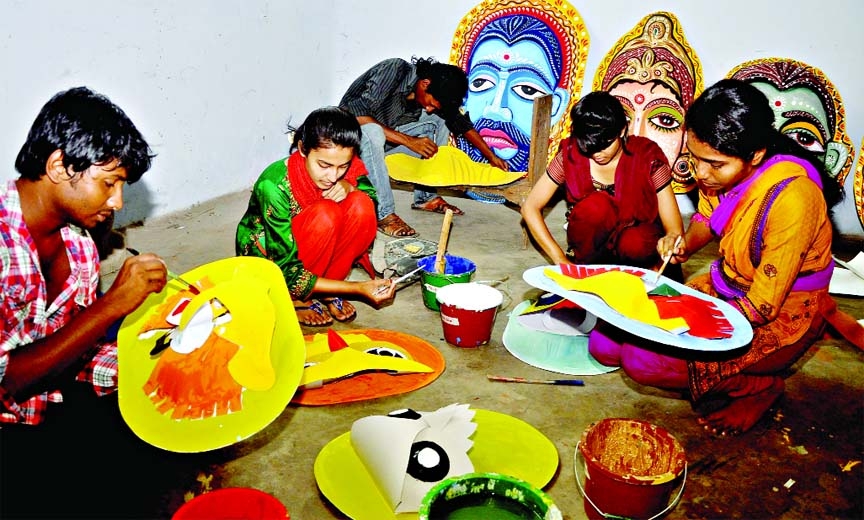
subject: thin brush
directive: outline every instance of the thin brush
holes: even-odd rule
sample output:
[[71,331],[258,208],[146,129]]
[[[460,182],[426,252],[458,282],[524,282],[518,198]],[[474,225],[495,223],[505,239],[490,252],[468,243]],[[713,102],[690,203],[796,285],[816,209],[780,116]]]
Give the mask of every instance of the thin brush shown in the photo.
[[536,384],[563,385],[566,386],[584,386],[584,381],[576,379],[562,379],[544,380],[528,379],[517,377],[511,377],[487,375],[487,379],[491,381]]
[[[418,267],[410,272],[403,275],[395,279],[393,279],[391,285],[396,285],[408,279],[415,274],[423,269],[423,267]],[[387,291],[390,287],[382,287],[375,291],[375,295],[381,294]]]
[[[185,280],[177,274],[166,268],[167,274],[168,277],[181,283],[186,286],[188,290],[194,294],[200,294],[200,290],[196,286]],[[127,247],[126,250],[134,256],[138,256],[140,253],[139,251],[133,248]]]
[[683,235],[679,235],[676,239],[673,246],[672,250],[664,257],[664,260],[653,281],[653,287],[657,285],[663,272],[669,263],[672,257],[683,239]]

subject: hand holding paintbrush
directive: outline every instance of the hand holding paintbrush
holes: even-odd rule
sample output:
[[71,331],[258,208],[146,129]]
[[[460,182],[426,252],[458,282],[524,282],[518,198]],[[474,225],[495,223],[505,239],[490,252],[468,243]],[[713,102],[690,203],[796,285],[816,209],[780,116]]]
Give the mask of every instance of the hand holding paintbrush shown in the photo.
[[126,259],[116,274],[110,287],[99,299],[104,307],[110,307],[112,314],[118,314],[124,316],[136,310],[146,299],[151,294],[158,293],[163,290],[167,282],[165,263],[159,256],[151,253],[132,256]]
[[390,286],[381,286],[374,294],[379,295],[385,293],[389,288],[391,286],[394,286],[407,280],[424,268],[418,266],[417,268],[399,277],[394,279],[390,279]]
[[671,259],[676,253],[683,240],[683,235],[678,235],[671,249],[666,252],[663,257],[663,262],[660,268],[657,272],[655,278],[654,276],[653,285],[656,286],[663,272],[671,260]]
[[[200,294],[200,289],[193,284],[185,280],[175,273],[168,269],[166,264],[166,273],[168,278],[175,280],[185,285],[185,288],[194,294]],[[127,251],[131,254],[135,256],[139,256],[140,254],[138,250],[132,248],[126,247]],[[162,262],[164,266],[165,265],[163,260]]]

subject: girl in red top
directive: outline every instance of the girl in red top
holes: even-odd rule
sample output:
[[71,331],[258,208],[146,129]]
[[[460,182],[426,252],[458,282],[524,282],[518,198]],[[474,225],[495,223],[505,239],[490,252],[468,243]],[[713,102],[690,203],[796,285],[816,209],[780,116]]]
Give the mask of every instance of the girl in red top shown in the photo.
[[[592,92],[583,97],[571,110],[572,135],[562,142],[546,173],[533,187],[521,209],[521,213],[529,230],[544,252],[556,263],[599,263],[620,264],[653,269],[658,268],[661,262],[657,249],[658,240],[664,236],[679,236],[683,231],[682,219],[671,185],[671,171],[666,158],[659,146],[651,140],[637,136],[628,137],[626,115],[619,101],[607,92]],[[567,204],[567,253],[554,240],[541,212],[562,184],[565,189]]]

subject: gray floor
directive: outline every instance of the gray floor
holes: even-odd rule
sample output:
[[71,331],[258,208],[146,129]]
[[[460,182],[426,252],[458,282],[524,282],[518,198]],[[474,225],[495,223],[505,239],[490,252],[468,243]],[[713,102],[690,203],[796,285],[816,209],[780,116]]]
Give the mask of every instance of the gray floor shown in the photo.
[[[454,218],[448,252],[477,262],[477,280],[502,280],[512,303],[498,314],[490,344],[474,349],[455,348],[444,341],[439,315],[423,307],[419,283],[401,290],[393,304],[378,310],[358,302],[358,317],[353,323],[333,325],[336,330],[378,328],[402,331],[428,340],[443,353],[448,367],[433,384],[408,394],[366,402],[325,407],[289,407],[275,422],[248,440],[201,457],[200,469],[179,477],[188,484],[166,497],[154,516],[168,517],[183,503],[184,493],[200,494],[205,488],[248,486],[272,493],[286,505],[293,520],[344,518],[318,491],[312,467],[317,454],[330,440],[348,431],[356,419],[405,407],[430,411],[454,402],[513,415],[533,425],[554,442],[559,454],[558,473],[545,489],[569,520],[587,518],[574,475],[574,448],[583,431],[593,422],[610,416],[643,419],[668,429],[684,446],[691,469],[681,504],[666,518],[863,518],[864,467],[848,463],[864,459],[864,381],[861,377],[862,352],[843,340],[823,339],[793,368],[786,394],[754,429],[738,438],[715,438],[701,430],[689,402],[673,394],[638,385],[620,371],[587,378],[584,388],[487,382],[487,373],[546,379],[555,375],[520,362],[500,342],[509,311],[519,302],[540,293],[520,279],[524,269],[548,263],[532,245],[526,245],[517,210],[450,196],[467,214]],[[124,231],[128,247],[160,253],[174,271],[181,272],[213,260],[233,255],[233,232],[249,197],[244,191]],[[411,192],[397,189],[397,211],[427,239],[438,241],[442,216],[409,210]],[[864,300],[839,297],[841,307],[857,318],[864,318]],[[563,204],[559,203],[548,214],[553,229],[562,239]],[[710,250],[685,266],[686,277],[702,269],[711,255]],[[372,258],[380,268],[385,237],[379,234]],[[112,255],[104,264],[108,283],[121,258]],[[364,276],[358,268],[351,277]]]

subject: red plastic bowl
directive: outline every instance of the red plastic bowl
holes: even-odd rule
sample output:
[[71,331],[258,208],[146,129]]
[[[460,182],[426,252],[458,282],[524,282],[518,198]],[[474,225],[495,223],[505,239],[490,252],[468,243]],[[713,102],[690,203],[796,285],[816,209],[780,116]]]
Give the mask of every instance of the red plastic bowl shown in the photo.
[[271,495],[259,490],[248,488],[224,488],[208,492],[196,497],[179,508],[172,517],[172,520],[290,520],[289,512],[281,502]]

